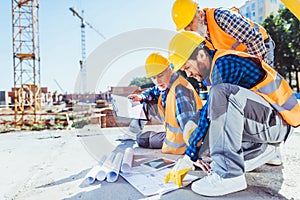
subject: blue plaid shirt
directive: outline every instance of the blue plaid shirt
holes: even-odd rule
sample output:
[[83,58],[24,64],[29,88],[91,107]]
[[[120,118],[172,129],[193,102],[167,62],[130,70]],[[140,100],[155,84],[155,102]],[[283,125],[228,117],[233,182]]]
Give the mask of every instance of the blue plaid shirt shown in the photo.
[[[215,65],[212,72],[212,86],[223,83],[229,83],[241,86],[248,89],[252,87],[262,80],[265,74],[265,71],[255,63],[252,59],[248,58],[242,58],[238,56],[234,55],[228,55],[221,57],[216,60]],[[207,116],[208,104],[207,102],[200,111],[196,114],[201,116],[198,121],[198,126],[195,130],[191,135],[189,139],[189,145],[185,153],[195,162],[198,158],[198,152],[201,147],[197,144],[205,135],[208,130],[209,125],[209,121]]]
[[[222,29],[225,32],[239,42],[246,45],[248,53],[252,55],[255,55],[263,59],[264,59],[265,56],[267,51],[262,34],[253,27],[250,24],[247,20],[240,15],[234,12],[227,9],[221,8],[219,8],[215,10],[214,16],[217,23]],[[266,59],[265,61],[270,64],[268,60]]]
[[[193,93],[188,89],[182,85],[178,85],[175,90],[176,94],[176,114],[175,112],[177,122],[183,131],[183,129],[189,118],[195,114],[196,110],[196,104]],[[162,105],[165,109],[167,96],[169,92],[169,90],[173,83],[178,77],[179,76],[177,73],[173,73],[168,87],[166,90],[162,91],[159,90],[158,87],[154,86],[154,87],[148,89],[141,93],[144,102],[145,102],[153,100],[158,100],[160,94],[162,94]]]

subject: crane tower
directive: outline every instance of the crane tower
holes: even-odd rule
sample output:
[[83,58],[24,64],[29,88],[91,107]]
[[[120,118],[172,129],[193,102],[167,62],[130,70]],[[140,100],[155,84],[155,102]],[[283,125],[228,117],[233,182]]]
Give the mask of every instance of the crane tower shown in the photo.
[[84,19],[84,12],[82,9],[82,13],[81,15],[72,7],[68,9],[73,13],[73,15],[78,17],[80,19],[81,23],[81,60],[79,61],[80,65],[80,92],[83,93],[83,94],[88,92],[87,89],[87,84],[86,65],[86,40],[85,27],[86,25],[93,30],[104,39],[105,39],[105,36],[102,34],[96,29],[88,22]]
[[39,7],[38,0],[12,0],[12,25],[13,47],[13,58],[14,80],[14,95],[15,125],[24,125],[24,115],[27,114],[31,117],[30,122],[33,116],[33,122],[37,122],[36,115],[37,110],[39,110],[41,105],[40,94],[40,60],[39,37],[39,26],[38,13]]
[[87,88],[86,71],[85,63],[86,57],[86,49],[85,32],[85,24],[83,16],[84,12],[82,9],[82,15],[80,15],[72,8],[70,8],[70,11],[81,20],[81,53],[82,57],[80,61],[79,60],[80,68],[80,91],[81,93],[85,93],[87,92]]

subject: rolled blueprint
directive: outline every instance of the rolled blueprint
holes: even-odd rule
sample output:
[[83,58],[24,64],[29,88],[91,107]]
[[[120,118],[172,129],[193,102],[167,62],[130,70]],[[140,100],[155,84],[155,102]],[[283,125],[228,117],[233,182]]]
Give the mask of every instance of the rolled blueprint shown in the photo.
[[128,173],[130,172],[132,168],[132,164],[134,152],[132,148],[128,147],[129,148],[126,148],[123,159],[121,167],[121,171],[124,173]]
[[105,161],[102,166],[99,170],[96,176],[96,178],[98,181],[102,181],[105,180],[106,177],[108,172],[111,170],[111,167],[116,154],[113,152],[111,152],[111,153],[107,159]]
[[97,173],[101,170],[101,168],[104,163],[106,159],[106,155],[103,155],[99,162],[88,172],[84,179],[85,182],[89,184],[95,183],[94,182],[96,178]]
[[120,152],[116,154],[113,161],[111,167],[109,172],[108,170],[107,177],[107,182],[115,182],[117,180],[120,170],[123,157],[123,153]]

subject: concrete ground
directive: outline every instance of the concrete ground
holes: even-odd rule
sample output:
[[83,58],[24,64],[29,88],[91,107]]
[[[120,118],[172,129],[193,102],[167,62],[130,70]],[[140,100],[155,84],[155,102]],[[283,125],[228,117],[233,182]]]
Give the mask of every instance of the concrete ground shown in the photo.
[[[92,125],[79,130],[46,131],[36,132],[13,132],[0,135],[0,199],[91,199],[105,199],[123,200],[148,199],[140,193],[120,176],[115,183],[97,182],[91,185],[87,185],[83,184],[84,177],[101,156],[115,150],[123,150],[129,146],[135,147],[135,154],[150,156],[161,156],[160,150],[149,150],[138,148],[134,141],[116,141],[117,137],[127,131],[127,128],[112,128],[100,129],[100,126]],[[284,163],[282,166],[273,167],[265,165],[252,172],[246,174],[248,186],[246,190],[217,198],[209,198],[210,199],[300,199],[300,128],[298,128],[283,146],[282,151]],[[209,199],[191,192],[190,186],[187,187],[165,194],[159,198],[171,200],[186,199],[192,200],[195,199]],[[162,126],[147,126],[145,130],[160,129]],[[203,178],[204,174],[202,171],[191,172]],[[168,155],[166,156],[175,159],[179,156]],[[155,197],[149,199],[156,199],[159,197]]]

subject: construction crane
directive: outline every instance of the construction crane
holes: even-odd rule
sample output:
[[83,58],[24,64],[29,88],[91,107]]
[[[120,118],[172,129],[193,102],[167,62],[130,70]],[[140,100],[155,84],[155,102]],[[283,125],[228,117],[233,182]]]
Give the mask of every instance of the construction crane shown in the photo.
[[65,94],[66,93],[56,79],[53,79],[56,84],[61,91],[62,94]]
[[29,121],[36,123],[38,122],[37,116],[37,112],[41,107],[40,77],[40,57],[39,34],[39,17],[38,13],[39,7],[38,0],[12,0],[12,20],[13,52],[14,83],[13,91],[14,93],[13,99],[14,103],[14,122],[16,126],[22,126]]
[[86,93],[87,91],[87,87],[86,72],[86,68],[85,64],[86,58],[86,50],[85,27],[86,25],[92,29],[99,35],[104,39],[106,39],[104,35],[102,34],[96,29],[88,22],[84,19],[84,12],[82,9],[82,15],[79,14],[75,9],[71,7],[71,8],[68,9],[73,13],[73,15],[78,17],[81,21],[81,51],[82,57],[80,61],[79,60],[80,68],[80,74],[81,82],[80,89],[81,93]]

